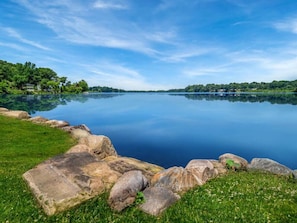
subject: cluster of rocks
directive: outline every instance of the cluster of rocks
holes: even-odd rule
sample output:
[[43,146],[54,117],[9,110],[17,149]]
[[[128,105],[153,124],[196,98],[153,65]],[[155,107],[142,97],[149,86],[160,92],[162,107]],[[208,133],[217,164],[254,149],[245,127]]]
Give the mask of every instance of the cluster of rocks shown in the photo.
[[21,111],[11,111],[4,108],[0,108],[0,114],[22,119],[25,119],[35,123],[43,124],[62,129],[68,132],[79,142],[71,148],[64,154],[49,159],[23,174],[24,178],[39,204],[41,205],[46,213],[50,215],[66,210],[91,198],[104,193],[109,193],[108,203],[113,210],[117,211],[121,211],[134,204],[140,193],[143,200],[139,206],[140,209],[149,214],[157,216],[181,197],[183,193],[197,186],[201,186],[211,179],[220,175],[227,173],[228,168],[235,170],[260,170],[282,175],[290,175],[295,176],[295,172],[287,167],[275,161],[265,158],[255,158],[249,163],[243,158],[233,154],[227,153],[220,156],[218,160],[196,159],[191,160],[185,167],[173,167],[166,169],[156,165],[145,162],[129,157],[122,157],[118,155],[109,138],[102,135],[93,135],[87,126],[83,125],[75,126],[70,126],[66,121],[53,120],[49,120],[40,116],[31,118],[27,112]]

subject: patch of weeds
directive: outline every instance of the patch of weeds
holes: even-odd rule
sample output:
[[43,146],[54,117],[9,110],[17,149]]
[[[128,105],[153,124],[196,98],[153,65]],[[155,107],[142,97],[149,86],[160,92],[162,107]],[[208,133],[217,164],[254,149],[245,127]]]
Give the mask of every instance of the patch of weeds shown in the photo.
[[235,161],[231,159],[227,159],[226,161],[226,165],[227,169],[231,170],[235,170],[240,168],[242,166],[240,164],[235,162]]
[[139,191],[141,192],[137,192],[136,199],[135,197],[134,205],[137,206],[141,204],[145,203],[145,197],[143,193],[144,192]]

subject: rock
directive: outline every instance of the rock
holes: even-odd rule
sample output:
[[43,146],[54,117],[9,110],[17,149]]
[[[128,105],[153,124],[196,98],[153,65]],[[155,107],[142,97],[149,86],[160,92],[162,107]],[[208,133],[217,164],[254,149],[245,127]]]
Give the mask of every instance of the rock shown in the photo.
[[117,156],[117,153],[112,144],[109,138],[105,136],[101,135],[89,135],[89,136],[81,138],[79,141],[79,144],[84,144],[91,148],[92,153],[97,157],[100,159],[104,159],[105,157],[112,156]]
[[245,159],[239,156],[238,156],[230,153],[226,153],[222,155],[219,158],[219,162],[223,164],[226,168],[226,164],[228,160],[232,160],[237,165],[232,166],[233,169],[238,170],[244,170],[246,169],[248,165],[248,161]]
[[179,196],[175,194],[170,190],[164,187],[147,187],[143,192],[145,200],[145,202],[144,203],[140,205],[140,209],[145,212],[152,215],[157,216],[178,200],[180,199],[180,196]]
[[48,119],[40,116],[35,116],[37,117],[33,117],[28,120],[32,122],[34,123],[41,124],[48,122],[46,121],[50,121]]
[[49,120],[44,123],[52,127],[57,128],[61,128],[67,126],[69,126],[69,123],[65,121],[59,120]]
[[208,160],[198,159],[194,159],[189,162],[185,168],[185,169],[190,171],[193,175],[197,177],[205,183],[208,180],[216,176],[217,175],[214,169],[214,167],[212,163]]
[[69,149],[66,153],[66,154],[69,153],[79,153],[86,152],[92,154],[91,152],[91,148],[86,145],[82,144],[78,144],[74,146]]
[[144,176],[148,179],[150,179],[157,173],[165,169],[161,167],[154,164],[149,163],[138,160],[133,158],[125,157],[121,157],[109,156],[104,159],[109,165],[112,169],[123,174],[126,172],[133,170],[140,170]]
[[297,179],[297,170],[295,170],[297,169],[293,170],[293,174],[296,179]]
[[276,174],[283,175],[294,175],[294,171],[285,166],[273,160],[266,158],[254,158],[248,166],[248,170],[258,170],[265,171]]
[[0,107],[0,114],[2,112],[6,112],[10,110],[6,109],[8,108]]
[[147,180],[140,171],[129,171],[122,175],[112,188],[109,195],[108,202],[111,208],[117,211],[121,211],[127,207],[134,203],[136,196],[139,191],[141,191],[147,186],[148,182]]
[[3,109],[0,113],[6,116],[20,119],[29,119],[30,117],[31,116],[27,113],[29,112],[14,110],[7,110]]
[[227,170],[225,166],[217,160],[209,160],[213,165],[214,167],[215,175],[222,175],[227,173]]
[[152,186],[165,187],[171,190],[175,193],[183,193],[196,186],[204,184],[203,180],[196,176],[192,174],[193,173],[189,170],[181,167],[172,167],[170,168],[162,171],[154,175],[151,180],[151,184]]
[[86,197],[82,200],[81,195],[82,189],[77,185],[72,182],[65,176],[60,173],[53,167],[49,165],[42,164],[35,168],[30,170],[23,174],[23,178],[27,181],[28,185],[35,196],[36,199],[43,208],[46,214],[51,215],[56,213],[67,209],[87,199]]
[[63,130],[70,133],[74,130],[76,129],[85,130],[85,131],[90,133],[91,135],[91,132],[89,128],[84,124],[80,124],[82,125],[72,126],[68,126],[62,127]]
[[79,139],[87,137],[91,135],[90,132],[87,131],[82,129],[75,129],[71,130],[71,132],[72,137],[76,138],[74,139]]
[[89,187],[93,193],[95,192],[98,194],[105,192],[111,188],[117,181],[122,175],[122,174],[116,171],[112,170],[106,162],[102,161],[99,162],[91,163],[87,165],[82,168],[83,172],[90,177],[90,183]]
[[121,175],[121,174],[111,169],[106,162],[100,161],[90,154],[85,152],[80,153],[70,153],[54,157],[40,164],[23,174],[23,177],[29,186],[36,199],[43,208],[46,214],[51,215],[66,210],[95,196],[104,192],[111,187]]

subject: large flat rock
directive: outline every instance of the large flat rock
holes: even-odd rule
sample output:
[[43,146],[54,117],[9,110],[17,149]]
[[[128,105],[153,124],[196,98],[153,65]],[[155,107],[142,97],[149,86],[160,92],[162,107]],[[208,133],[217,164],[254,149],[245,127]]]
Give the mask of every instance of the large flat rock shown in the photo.
[[38,202],[43,208],[46,214],[51,215],[63,211],[97,195],[104,192],[106,188],[110,188],[113,183],[121,176],[121,174],[111,169],[106,162],[98,160],[96,157],[86,152],[80,153],[70,153],[54,157],[40,164],[34,168],[26,172],[23,177],[27,182],[30,188]]
[[133,170],[139,170],[145,175],[150,177],[164,168],[131,158],[123,157],[121,158],[113,156],[107,158],[103,160],[99,159],[92,151],[90,153],[88,146],[84,145],[77,145],[68,151],[68,153],[54,157],[40,164],[23,174],[23,177],[26,181],[38,202],[43,208],[46,214],[51,215],[66,210],[91,198],[110,190],[111,188],[124,173]]
[[56,168],[51,165],[47,164],[42,164],[37,167],[27,172],[23,175],[24,179],[28,182],[28,184],[35,196],[40,205],[42,206],[46,214],[51,215],[57,212],[62,211],[77,204],[83,200],[86,200],[87,198],[83,199],[82,196],[83,190],[77,185],[70,180],[64,175]]

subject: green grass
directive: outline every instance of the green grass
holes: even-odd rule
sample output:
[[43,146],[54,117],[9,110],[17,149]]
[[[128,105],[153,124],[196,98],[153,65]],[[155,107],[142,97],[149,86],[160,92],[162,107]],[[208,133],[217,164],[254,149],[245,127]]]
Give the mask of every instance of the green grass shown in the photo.
[[106,203],[108,194],[96,197],[68,211],[49,217],[39,208],[21,176],[26,171],[47,158],[62,153],[75,143],[65,132],[47,127],[33,124],[28,122],[0,116],[0,222],[88,222],[136,223],[141,222],[175,222],[179,223],[190,222],[297,222],[297,185],[296,180],[258,172],[231,172],[225,176],[214,179],[202,186],[194,189],[185,194],[182,199],[168,209],[160,217],[154,217],[141,212],[135,207],[131,207],[120,213],[113,212]]

